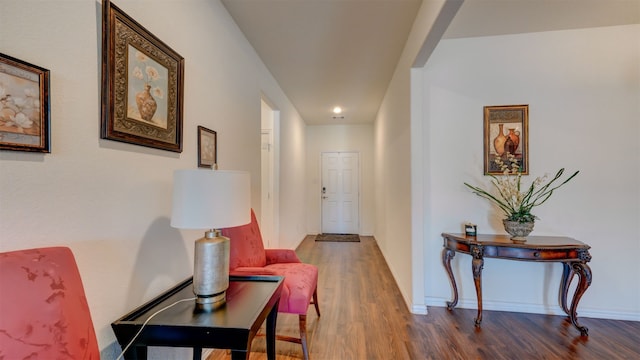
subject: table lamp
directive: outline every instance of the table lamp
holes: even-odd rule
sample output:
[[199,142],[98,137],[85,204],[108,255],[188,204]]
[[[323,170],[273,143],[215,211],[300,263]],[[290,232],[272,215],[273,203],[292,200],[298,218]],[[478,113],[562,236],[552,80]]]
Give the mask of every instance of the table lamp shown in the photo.
[[205,311],[214,309],[225,303],[225,292],[229,285],[229,266],[230,244],[229,238],[221,236],[219,229],[247,224],[251,221],[250,198],[250,177],[248,172],[201,169],[190,169],[188,170],[175,170],[173,178],[173,188],[171,226],[180,229],[206,229],[204,236],[195,242],[193,285],[197,308]]

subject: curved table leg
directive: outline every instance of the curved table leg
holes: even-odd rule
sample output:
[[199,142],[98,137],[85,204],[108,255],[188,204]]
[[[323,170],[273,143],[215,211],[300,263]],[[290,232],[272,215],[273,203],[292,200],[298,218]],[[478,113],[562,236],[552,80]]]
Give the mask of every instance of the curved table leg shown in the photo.
[[445,268],[449,277],[452,286],[453,292],[453,300],[446,302],[448,310],[452,310],[457,305],[458,301],[458,292],[457,287],[453,273],[451,267],[451,260],[455,255],[455,251],[450,249],[444,248],[442,252],[442,261]]
[[483,267],[484,262],[483,257],[483,249],[479,247],[473,247],[471,251],[473,255],[472,263],[472,267],[473,275],[476,291],[478,306],[477,316],[474,320],[476,326],[480,326],[482,319],[482,290],[481,275]]
[[568,315],[570,315],[569,307],[567,305],[567,297],[570,285],[572,281],[575,274],[570,264],[571,263],[563,262],[563,272],[560,285],[559,299],[560,305],[563,311]]
[[577,318],[577,307],[580,300],[582,296],[587,289],[591,284],[592,279],[592,275],[590,267],[586,263],[580,262],[576,262],[571,264],[572,272],[578,275],[579,281],[576,288],[572,301],[569,314],[572,324],[580,331],[582,336],[588,336],[588,328],[579,324]]

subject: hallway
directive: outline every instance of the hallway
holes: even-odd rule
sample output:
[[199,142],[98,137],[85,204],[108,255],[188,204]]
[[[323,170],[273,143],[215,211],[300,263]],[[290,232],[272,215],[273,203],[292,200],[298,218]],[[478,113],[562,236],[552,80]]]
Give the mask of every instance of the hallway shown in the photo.
[[[308,313],[307,323],[310,336],[310,358],[314,360],[365,359],[619,359],[640,359],[640,322],[580,318],[581,323],[590,328],[589,338],[582,338],[576,330],[564,317],[506,312],[485,311],[482,329],[475,329],[473,322],[475,310],[460,309],[450,312],[444,307],[430,307],[428,316],[410,314],[373,237],[361,237],[361,243],[314,242],[314,236],[307,236],[296,251],[302,260],[319,266],[319,280],[318,291],[322,318],[317,317],[312,309]],[[301,350],[298,344],[276,342],[276,351],[278,360],[301,359]],[[297,317],[281,313],[278,317],[278,332],[294,336],[297,332]],[[265,360],[264,338],[255,338],[250,360]],[[230,359],[229,354],[223,350],[214,350],[207,360]]]

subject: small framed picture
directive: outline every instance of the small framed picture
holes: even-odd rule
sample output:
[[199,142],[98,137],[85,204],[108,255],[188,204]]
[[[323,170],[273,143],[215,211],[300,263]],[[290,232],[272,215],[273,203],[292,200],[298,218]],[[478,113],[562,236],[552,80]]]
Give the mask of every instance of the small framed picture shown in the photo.
[[49,99],[49,70],[40,67],[0,53],[0,150],[9,150],[50,153],[50,122]]
[[198,126],[198,167],[205,168],[210,168],[212,169],[217,168],[217,133],[214,131],[206,128],[202,126]]
[[503,105],[499,106],[484,106],[484,175],[498,175],[503,173],[499,163],[507,165],[511,169],[513,162],[517,163],[519,170],[523,175],[527,175],[529,170],[528,151],[528,105]]

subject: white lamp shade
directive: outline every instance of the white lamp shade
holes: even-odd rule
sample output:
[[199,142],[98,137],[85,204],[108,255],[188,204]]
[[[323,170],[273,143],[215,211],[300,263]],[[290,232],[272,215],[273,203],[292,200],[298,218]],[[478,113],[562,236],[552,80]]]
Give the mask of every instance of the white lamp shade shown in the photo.
[[173,180],[173,197],[171,221],[171,226],[175,228],[188,229],[218,229],[243,225],[251,222],[250,187],[250,177],[248,172],[201,169],[190,169],[188,170],[175,170]]

